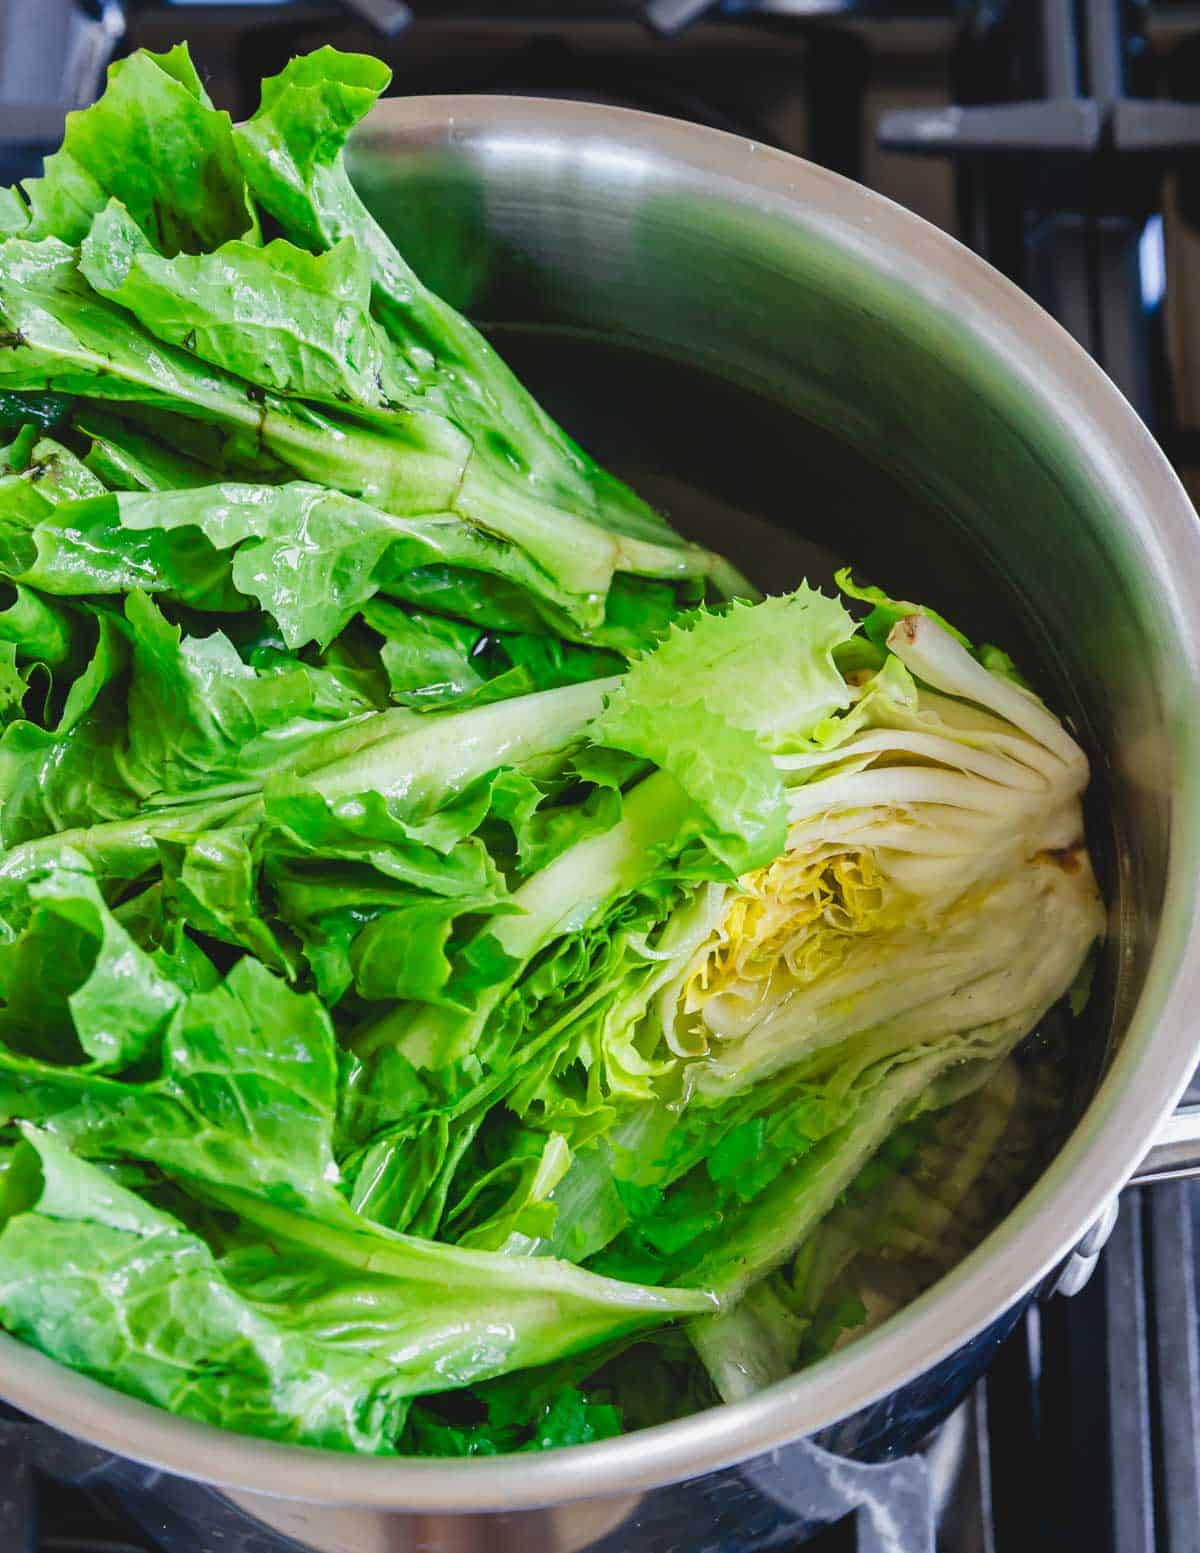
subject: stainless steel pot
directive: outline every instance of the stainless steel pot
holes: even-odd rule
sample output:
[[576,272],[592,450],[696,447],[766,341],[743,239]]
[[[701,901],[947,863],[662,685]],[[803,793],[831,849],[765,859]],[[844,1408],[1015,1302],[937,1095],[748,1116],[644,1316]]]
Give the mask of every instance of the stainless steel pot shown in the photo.
[[[1060,1154],[1016,1211],[954,1273],[871,1336],[748,1402],[605,1443],[533,1457],[453,1462],[358,1459],[233,1437],[120,1397],[0,1337],[0,1393],[69,1433],[225,1492],[205,1501],[213,1518],[239,1505],[330,1553],[523,1545],[548,1550],[588,1547],[632,1513],[612,1547],[702,1546],[705,1516],[733,1478],[724,1469],[755,1458],[736,1480],[779,1502],[804,1491],[805,1437],[869,1457],[907,1444],[950,1409],[1033,1293],[1053,1279],[1151,1149],[1197,1062],[1195,1019],[1200,1000],[1200,610],[1200,528],[1186,496],[1145,428],[1091,360],[1035,305],[967,250],[878,196],[798,160],[733,137],[627,111],[560,101],[450,96],[385,102],[357,138],[355,168],[369,199],[431,282],[491,325],[508,354],[586,442],[767,586],[785,586],[840,553],[907,595],[934,599],[978,633],[1018,644],[1073,719],[1095,758],[1094,842],[1106,858],[1113,927],[1090,1054],[1092,1096]],[[1191,1166],[1196,1118],[1187,1117],[1152,1158],[1158,1174]],[[709,1475],[683,1499],[650,1490]]]

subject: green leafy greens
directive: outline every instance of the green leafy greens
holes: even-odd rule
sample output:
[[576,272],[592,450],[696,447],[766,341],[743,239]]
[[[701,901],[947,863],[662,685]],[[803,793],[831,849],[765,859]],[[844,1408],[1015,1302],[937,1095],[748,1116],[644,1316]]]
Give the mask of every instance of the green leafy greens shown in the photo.
[[0,203],[0,586],[0,1324],[68,1365],[181,1415],[253,1434],[345,1450],[474,1455],[592,1441],[768,1384],[885,1311],[871,1268],[903,1254],[933,1276],[987,1226],[968,1201],[1001,1149],[1021,1084],[1010,1054],[1078,979],[1104,921],[1081,830],[1085,756],[998,649],[975,646],[935,613],[841,578],[845,596],[873,606],[861,629],[841,602],[806,587],[758,603],[727,562],[683,538],[556,426],[469,322],[420,282],[351,187],[342,147],[388,81],[379,62],[322,48],[263,83],[261,108],[241,127],[213,107],[183,48],[125,59],[37,178]]

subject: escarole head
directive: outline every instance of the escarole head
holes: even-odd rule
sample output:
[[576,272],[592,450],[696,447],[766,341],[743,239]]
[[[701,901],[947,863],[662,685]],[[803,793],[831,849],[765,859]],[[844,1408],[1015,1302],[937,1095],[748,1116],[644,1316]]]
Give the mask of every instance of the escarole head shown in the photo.
[[789,825],[785,852],[725,890],[711,930],[658,1008],[669,1045],[695,1062],[689,1082],[701,1092],[726,1093],[853,1037],[876,1057],[953,1033],[991,1044],[1025,1034],[1069,987],[1087,947],[1103,930],[1103,914],[1085,843],[1080,799],[1088,778],[1088,762],[1078,744],[1030,690],[982,664],[934,619],[918,615],[901,619],[887,637],[887,654],[878,670],[856,676],[850,706],[773,762],[786,784]]

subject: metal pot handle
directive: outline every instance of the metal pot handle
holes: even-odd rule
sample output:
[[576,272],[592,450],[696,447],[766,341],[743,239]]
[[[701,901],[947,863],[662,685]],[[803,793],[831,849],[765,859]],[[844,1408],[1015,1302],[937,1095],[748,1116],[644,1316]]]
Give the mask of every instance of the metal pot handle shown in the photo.
[[1138,1186],[1200,1175],[1200,1104],[1186,1104],[1179,1107],[1167,1120],[1128,1184]]
[[[1167,1120],[1127,1184],[1131,1186],[1146,1186],[1161,1182],[1200,1176],[1200,1104],[1188,1103],[1179,1107]],[[1079,1292],[1087,1283],[1116,1222],[1119,1202],[1114,1197],[1072,1253],[1049,1280],[1048,1291],[1070,1296]]]

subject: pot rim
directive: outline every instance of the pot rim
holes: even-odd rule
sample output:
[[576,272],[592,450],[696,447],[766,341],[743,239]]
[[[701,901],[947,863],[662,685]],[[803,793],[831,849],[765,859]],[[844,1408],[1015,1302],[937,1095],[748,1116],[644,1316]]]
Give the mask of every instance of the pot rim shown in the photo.
[[[8,1402],[73,1435],[177,1475],[255,1494],[327,1504],[422,1512],[511,1510],[633,1493],[728,1466],[813,1433],[896,1390],[955,1351],[1028,1293],[1069,1251],[1134,1170],[1159,1126],[1180,1097],[1197,1060],[1187,1022],[1200,1001],[1200,921],[1195,890],[1200,818],[1179,805],[1172,817],[1171,851],[1160,932],[1128,1032],[1088,1110],[1048,1170],[998,1229],[937,1285],[861,1340],[748,1400],[598,1443],[515,1457],[451,1461],[365,1457],[250,1438],[175,1416],[111,1390],[0,1332],[0,1392]],[[461,95],[386,99],[371,111],[361,138],[452,148],[477,136],[522,152],[613,158],[662,164],[737,202],[784,217],[869,260],[998,361],[1083,453],[1140,551],[1139,561],[1162,599],[1177,646],[1174,665],[1177,709],[1196,705],[1200,692],[1200,633],[1189,622],[1186,583],[1200,584],[1200,529],[1190,501],[1154,439],[1110,380],[1072,338],[1018,288],[948,235],[878,194],[810,163],[733,135],[630,109],[552,99]],[[1176,734],[1195,764],[1200,738],[1179,715]]]

